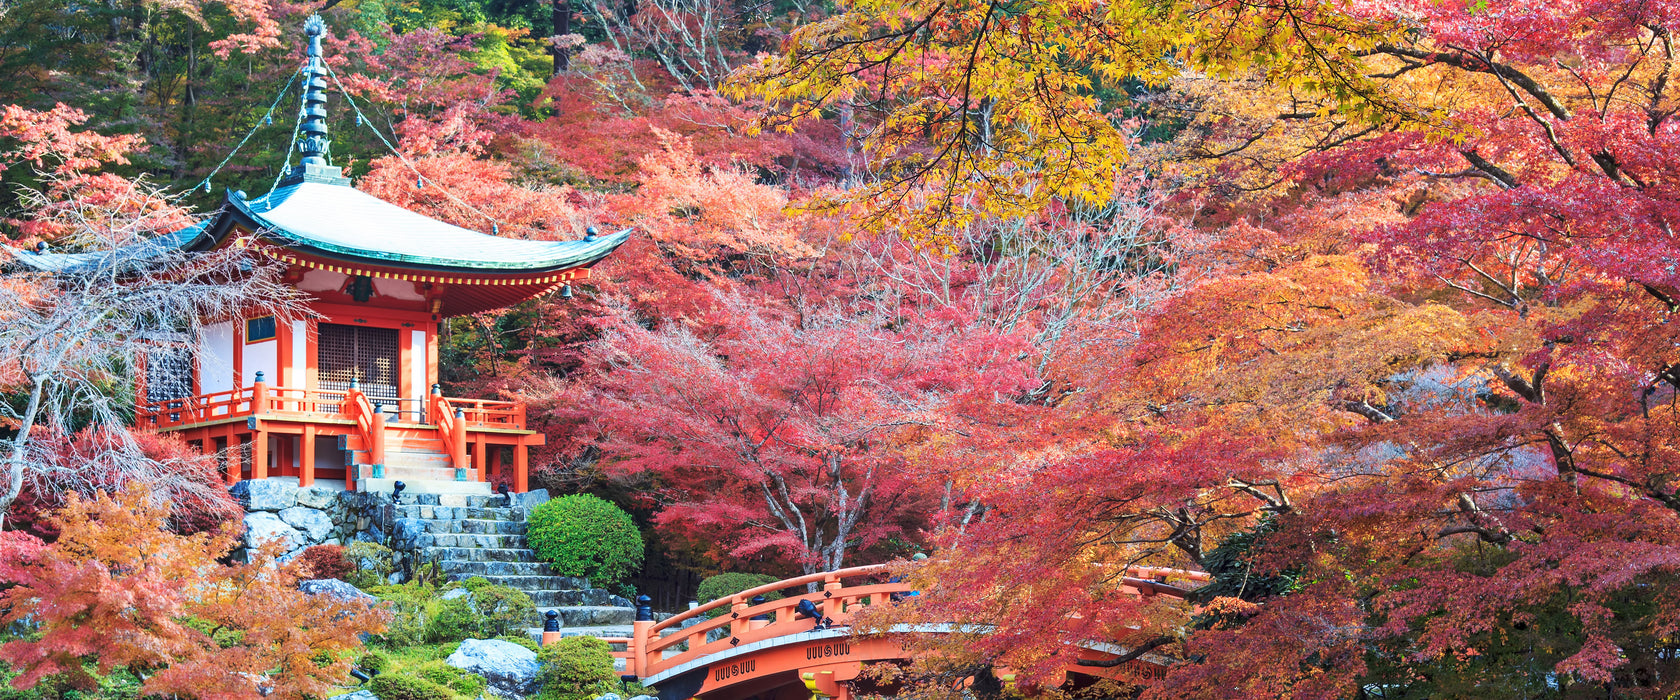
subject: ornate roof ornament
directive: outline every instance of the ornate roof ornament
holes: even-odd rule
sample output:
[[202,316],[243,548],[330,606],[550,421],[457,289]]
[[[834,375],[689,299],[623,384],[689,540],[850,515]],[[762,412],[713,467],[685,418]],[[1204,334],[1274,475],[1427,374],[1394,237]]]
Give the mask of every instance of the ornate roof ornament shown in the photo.
[[322,38],[327,30],[321,15],[313,14],[305,21],[304,28],[308,40],[303,71],[303,98],[301,132],[302,136],[298,144],[302,157],[301,163],[283,180],[282,184],[294,184],[307,181],[328,184],[348,185],[350,181],[342,176],[342,169],[330,165],[330,139],[326,116],[328,73],[322,57]]

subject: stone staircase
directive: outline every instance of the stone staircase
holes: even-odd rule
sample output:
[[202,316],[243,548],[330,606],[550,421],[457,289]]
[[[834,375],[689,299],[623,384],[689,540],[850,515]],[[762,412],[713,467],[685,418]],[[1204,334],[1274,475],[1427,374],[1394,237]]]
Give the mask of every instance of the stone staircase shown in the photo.
[[[628,636],[635,613],[630,600],[590,586],[588,579],[557,575],[528,548],[525,538],[527,508],[506,506],[507,496],[421,493],[410,495],[405,491],[404,504],[391,506],[392,539],[402,548],[413,551],[422,566],[435,562],[446,581],[463,581],[474,576],[527,593],[542,613],[557,611],[563,625],[563,635]],[[529,630],[540,638],[540,626]]]
[[339,447],[346,452],[347,460],[362,470],[362,477],[357,480],[359,491],[391,491],[396,481],[404,481],[406,493],[469,494],[488,496],[492,494],[491,485],[485,482],[456,480],[456,472],[442,440],[428,435],[437,432],[434,426],[392,424],[384,438],[384,477],[372,478],[368,463],[368,447],[359,435],[339,435]]

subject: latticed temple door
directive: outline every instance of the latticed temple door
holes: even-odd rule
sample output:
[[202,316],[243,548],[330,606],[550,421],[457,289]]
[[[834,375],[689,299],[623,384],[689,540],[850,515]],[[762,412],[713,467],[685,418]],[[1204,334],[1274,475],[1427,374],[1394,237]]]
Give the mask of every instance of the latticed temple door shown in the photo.
[[317,364],[319,388],[323,391],[332,392],[349,390],[352,378],[358,381],[362,392],[374,399],[394,400],[398,397],[400,370],[399,334],[396,329],[378,328],[322,323],[319,327],[317,350]]
[[165,346],[147,349],[145,360],[145,403],[153,403],[186,398],[193,395],[193,354],[191,348],[184,346]]

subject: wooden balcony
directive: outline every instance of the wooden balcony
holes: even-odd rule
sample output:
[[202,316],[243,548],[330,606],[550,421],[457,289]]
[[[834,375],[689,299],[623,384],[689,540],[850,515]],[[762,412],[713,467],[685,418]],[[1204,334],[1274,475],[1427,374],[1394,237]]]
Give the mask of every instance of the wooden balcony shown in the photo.
[[389,420],[432,425],[448,422],[459,412],[466,428],[526,431],[526,407],[518,402],[444,397],[435,393],[424,400],[369,397],[355,388],[345,391],[327,391],[274,387],[258,382],[249,387],[140,405],[137,410],[137,426],[166,431],[254,416],[269,420],[308,421],[354,419],[359,412],[386,414]]
[[[344,478],[347,488],[387,488],[393,480],[484,482],[497,473],[518,492],[528,489],[528,447],[544,444],[543,436],[526,428],[526,407],[518,402],[446,397],[435,391],[424,399],[374,398],[357,389],[329,391],[274,387],[258,381],[249,387],[146,404],[137,409],[136,427],[179,434],[190,443],[197,443],[204,453],[218,455],[230,484],[246,477],[297,476],[301,485],[313,484],[316,474],[316,439],[335,439],[341,460],[326,465],[324,479]],[[512,464],[505,464],[500,449],[513,447]]]

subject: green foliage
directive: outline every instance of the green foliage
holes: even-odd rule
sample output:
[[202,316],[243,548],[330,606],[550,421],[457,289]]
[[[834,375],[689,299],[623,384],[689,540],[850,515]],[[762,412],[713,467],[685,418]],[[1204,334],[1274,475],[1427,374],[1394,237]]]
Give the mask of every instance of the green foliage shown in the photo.
[[560,575],[588,577],[596,585],[605,587],[625,580],[641,565],[644,549],[641,535],[628,513],[611,503],[589,494],[574,494],[552,500],[533,509],[529,516],[528,543],[543,560],[550,562]]
[[[17,675],[5,663],[0,663],[0,700],[130,700],[139,697],[140,679],[124,668],[107,675],[98,677],[98,687],[78,689],[50,679],[32,688],[25,690],[12,688],[10,680]],[[0,635],[0,643],[14,637]]]
[[365,651],[359,663],[362,668],[379,673],[383,673],[391,669],[391,661],[389,656],[379,651],[370,649]]
[[392,614],[385,633],[379,637],[379,642],[392,647],[407,647],[422,643],[425,639],[429,614],[428,607],[436,601],[437,591],[429,585],[412,582],[407,584],[369,587],[367,591],[384,601]]
[[390,647],[409,647],[425,643],[432,644],[458,642],[467,638],[490,638],[509,634],[535,624],[537,615],[534,603],[525,593],[508,587],[495,585],[482,578],[475,577],[461,584],[470,594],[447,600],[440,597],[437,589],[424,582],[412,582],[401,585],[371,587],[369,592],[387,602],[394,615],[380,641]]
[[412,670],[413,675],[436,684],[447,687],[469,698],[474,698],[485,692],[488,683],[482,677],[464,670],[451,666],[444,660],[434,660],[423,664]]
[[383,674],[374,678],[369,684],[369,690],[381,700],[459,700],[459,697],[451,688],[417,676],[402,674]]
[[565,638],[543,647],[539,653],[541,668],[540,677],[542,690],[537,700],[590,700],[598,695],[616,690],[617,675],[614,670],[610,645],[595,637],[578,636]]
[[471,591],[470,602],[480,618],[478,630],[484,636],[503,636],[537,624],[537,610],[533,601],[526,593],[506,586],[485,585]]
[[481,627],[479,617],[468,596],[462,596],[450,600],[434,599],[428,602],[425,607],[425,619],[423,623],[423,637],[427,642],[436,643],[456,641],[475,636]]
[[[764,574],[730,572],[709,577],[703,580],[698,587],[697,598],[703,603],[727,597],[740,592],[779,581],[777,577]],[[728,611],[725,607],[708,611],[707,617],[716,617]],[[766,600],[777,600],[784,597],[780,592],[765,593]]]
[[367,542],[356,542],[345,548],[343,554],[351,566],[351,571],[344,577],[345,581],[365,590],[375,587],[387,585],[388,577],[395,569],[395,561],[394,552],[388,548],[378,544]]

